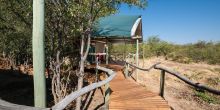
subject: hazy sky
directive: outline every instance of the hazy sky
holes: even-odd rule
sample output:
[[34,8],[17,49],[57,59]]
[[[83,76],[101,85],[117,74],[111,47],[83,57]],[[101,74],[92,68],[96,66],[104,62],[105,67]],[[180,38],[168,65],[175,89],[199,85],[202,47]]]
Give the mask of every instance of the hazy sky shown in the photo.
[[181,44],[197,42],[198,40],[213,41],[220,41],[220,0],[148,0],[148,7],[144,10],[134,7],[130,8],[126,5],[121,5],[119,14],[128,15],[138,15],[136,14],[142,15],[143,23],[143,29],[144,39],[148,39],[146,38],[153,35],[157,35],[163,40],[175,43]]

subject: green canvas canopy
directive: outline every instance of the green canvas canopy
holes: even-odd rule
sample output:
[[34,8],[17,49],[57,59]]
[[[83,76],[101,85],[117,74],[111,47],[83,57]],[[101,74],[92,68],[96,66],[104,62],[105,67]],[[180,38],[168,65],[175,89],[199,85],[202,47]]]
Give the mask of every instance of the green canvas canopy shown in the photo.
[[106,55],[106,64],[108,64],[108,44],[111,43],[113,44],[118,43],[134,43],[135,41],[137,48],[137,54],[136,52],[137,58],[135,59],[138,59],[138,45],[139,41],[142,41],[142,20],[140,15],[110,15],[112,16],[103,17],[98,20],[97,21],[93,26],[94,26],[94,28],[91,45],[92,48],[95,48],[93,52],[94,53],[89,53],[89,54],[91,57],[89,61],[92,62],[94,62],[94,60],[91,60],[96,58],[96,55]]
[[137,15],[110,15],[112,16],[103,17],[98,20],[95,25],[95,30],[93,36],[94,39],[104,39],[104,38],[112,40],[123,40],[121,39],[131,40],[137,37],[142,40],[142,23],[141,16]]

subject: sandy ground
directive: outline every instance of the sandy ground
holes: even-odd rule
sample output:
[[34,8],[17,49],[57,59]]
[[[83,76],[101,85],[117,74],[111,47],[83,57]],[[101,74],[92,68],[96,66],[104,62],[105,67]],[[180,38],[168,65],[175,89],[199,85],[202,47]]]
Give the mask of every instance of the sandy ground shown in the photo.
[[[168,74],[166,74],[165,89],[165,94],[164,96],[170,106],[175,110],[220,110],[220,104],[216,104],[210,103],[204,101],[199,97],[195,95],[194,89],[175,77]],[[157,62],[161,62],[161,65],[175,71],[179,72],[183,75],[196,82],[199,82],[220,90],[220,80],[210,83],[210,80],[218,78],[220,79],[220,65],[210,65],[203,63],[198,63],[184,64],[171,61],[164,60],[164,58],[152,58],[148,59],[139,61],[139,66],[145,68],[146,68]],[[32,86],[29,87],[31,92],[26,93],[21,91],[21,89],[14,90],[9,96],[11,97],[6,97],[6,93],[9,94],[8,91],[12,91],[3,89],[4,85],[7,85],[7,88],[15,84],[10,83],[6,83],[6,80],[11,81],[16,81],[11,78],[13,74],[7,74],[9,73],[2,70],[0,80],[1,84],[0,86],[1,90],[0,94],[0,98],[15,103],[27,105],[33,105],[33,103],[24,103],[20,100],[24,100],[29,102],[33,102],[33,95],[29,94],[34,92],[33,91]],[[160,81],[160,71],[152,69],[150,72],[139,71],[139,82],[149,90],[156,93],[159,93]],[[83,104],[87,106],[82,108],[91,110],[98,109],[103,109],[104,102],[103,91],[103,86],[102,89],[97,89],[85,95],[83,99],[88,98],[88,100]],[[23,96],[20,93],[28,94],[30,95],[30,100],[27,100],[27,96],[24,95],[25,99],[21,97],[18,101],[15,97]],[[22,82],[24,81],[23,79],[27,79],[30,77],[22,75]],[[21,87],[19,88],[25,88],[21,82]],[[214,95],[216,97],[220,100],[220,96]],[[18,95],[18,92],[19,96],[15,96],[11,94]],[[16,78],[18,75],[16,74],[15,73]],[[30,82],[34,82],[31,79]]]
[[[186,84],[182,81],[168,74],[166,74],[165,81],[165,89],[164,94],[165,100],[167,100],[169,105],[175,110],[220,110],[220,104],[216,104],[208,103],[202,100],[202,99],[195,95],[194,89]],[[209,80],[211,79],[220,78],[220,66],[218,65],[210,65],[203,63],[198,63],[184,64],[171,61],[164,60],[164,58],[150,58],[143,61],[144,60],[139,60],[139,66],[142,67],[146,67],[146,68],[153,64],[157,62],[161,62],[162,64],[161,65],[170,69],[176,71],[180,72],[183,75],[196,82],[200,82],[200,83],[208,85],[212,87],[220,90],[220,81],[216,84],[209,84]],[[159,93],[159,89],[160,72],[159,70],[154,70],[154,69],[149,72],[139,71],[139,82],[144,86],[151,91],[158,93]],[[215,95],[219,100],[220,100],[219,96]]]

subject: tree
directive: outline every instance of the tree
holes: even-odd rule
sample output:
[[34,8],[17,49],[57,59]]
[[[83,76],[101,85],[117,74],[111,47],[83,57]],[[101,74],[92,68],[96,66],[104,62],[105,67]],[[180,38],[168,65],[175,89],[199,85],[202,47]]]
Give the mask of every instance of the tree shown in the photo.
[[[130,6],[137,6],[143,9],[146,5],[146,0],[85,0],[75,1],[63,0],[65,1],[57,0],[50,0],[45,2],[45,48],[46,56],[47,68],[50,64],[50,69],[53,74],[52,79],[59,83],[52,83],[52,86],[55,85],[60,89],[55,94],[53,99],[56,99],[57,95],[61,95],[61,92],[59,92],[62,88],[58,87],[68,82],[60,83],[62,78],[67,78],[68,74],[64,73],[71,70],[72,70],[80,64],[81,65],[78,72],[78,90],[82,89],[82,84],[84,73],[84,63],[87,57],[90,41],[92,34],[91,32],[95,29],[94,25],[99,18],[112,14],[116,13],[121,4],[124,3],[128,4]],[[18,56],[22,56],[20,62],[22,63],[32,55],[31,49],[32,21],[32,1],[30,0],[17,1],[11,0],[1,0],[0,5],[1,5],[0,18],[0,33],[1,31],[0,40],[1,44],[3,47],[0,51],[8,56],[13,53],[17,60]],[[71,61],[70,65],[64,65],[63,61],[64,62],[67,57]],[[81,99],[79,98],[77,102],[77,109],[80,109],[80,105]],[[63,71],[59,71],[63,66],[69,66]],[[57,102],[62,99],[65,95],[55,101]],[[32,58],[28,61],[31,63]],[[58,71],[54,71],[56,67]]]
[[[78,10],[83,10],[83,12],[79,14],[82,15],[81,19],[83,18],[84,20],[88,22],[82,22],[84,23],[80,24],[82,32],[81,43],[81,50],[80,54],[81,54],[80,68],[78,76],[78,88],[76,89],[80,90],[81,89],[83,85],[84,67],[84,63],[87,57],[90,46],[90,42],[93,26],[93,25],[98,18],[101,17],[111,14],[115,13],[121,3],[127,3],[130,5],[137,5],[141,7],[144,6],[146,1],[142,1],[124,0],[118,0],[114,1],[104,0],[100,1],[90,0],[86,1],[86,0],[82,2],[79,2],[79,4],[73,6],[78,6],[75,8],[71,8],[74,9],[70,12],[74,12],[75,10],[80,11]],[[76,109],[79,110],[80,110],[81,104],[81,97],[79,97],[78,99],[77,97]],[[87,43],[85,52],[84,53],[85,43],[85,38],[87,39]],[[86,8],[87,7],[89,8]]]

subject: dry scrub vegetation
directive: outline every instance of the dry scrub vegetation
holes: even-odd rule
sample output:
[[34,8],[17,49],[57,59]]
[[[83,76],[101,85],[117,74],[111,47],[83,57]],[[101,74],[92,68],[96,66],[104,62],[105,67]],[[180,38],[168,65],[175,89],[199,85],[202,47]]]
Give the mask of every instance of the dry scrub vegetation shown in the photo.
[[[169,105],[175,110],[219,110],[220,108],[220,96],[211,94],[211,93],[206,92],[197,90],[194,88],[186,84],[182,81],[168,74],[166,74],[165,83],[165,100],[167,100]],[[165,58],[161,57],[156,57],[158,58],[153,57],[155,58],[151,58],[144,60],[145,64],[144,67],[147,67],[157,62],[161,62],[163,66],[168,68],[179,72],[183,75],[196,82],[200,82],[201,83],[209,86],[216,89],[220,90],[220,66],[218,65],[211,65],[204,63],[193,63],[187,64],[179,63],[172,61],[165,60]],[[148,72],[139,71],[140,75],[139,76],[140,83],[145,86],[149,90],[154,92],[159,93],[159,89],[160,71],[156,70],[150,70],[152,71]],[[140,64],[142,66],[143,59],[142,61],[141,59]]]

